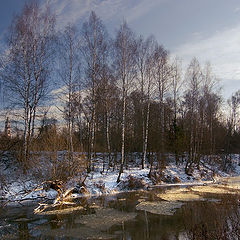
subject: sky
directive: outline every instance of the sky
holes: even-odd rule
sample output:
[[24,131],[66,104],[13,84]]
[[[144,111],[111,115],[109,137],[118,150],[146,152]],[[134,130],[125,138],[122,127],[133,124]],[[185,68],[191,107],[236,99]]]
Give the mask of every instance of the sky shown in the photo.
[[[114,34],[122,21],[125,20],[136,33],[147,37],[152,34],[155,36],[159,43],[163,44],[170,52],[174,56],[176,55],[182,59],[183,67],[187,66],[193,57],[197,57],[203,65],[207,60],[211,63],[213,70],[223,87],[223,94],[225,98],[230,97],[232,93],[240,89],[240,0],[48,0],[53,10],[57,16],[57,28],[61,29],[69,23],[73,23],[80,27],[83,21],[87,19],[90,11],[94,10],[98,16],[102,19],[110,33]],[[24,0],[0,0],[0,46],[3,46],[4,36],[11,21],[13,15],[19,13],[24,4]],[[42,5],[45,0],[38,0]]]

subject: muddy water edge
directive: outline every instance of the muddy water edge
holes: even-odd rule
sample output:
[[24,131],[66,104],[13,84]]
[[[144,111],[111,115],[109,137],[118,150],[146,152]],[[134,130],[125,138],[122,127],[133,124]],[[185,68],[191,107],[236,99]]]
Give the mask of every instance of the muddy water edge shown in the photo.
[[39,214],[34,214],[34,209],[37,205],[21,206],[14,206],[5,207],[0,209],[0,239],[19,239],[23,240],[32,239],[118,239],[130,240],[161,239],[167,240],[176,239],[240,239],[240,215],[239,204],[240,178],[225,179],[222,183],[209,186],[187,187],[161,187],[155,188],[150,191],[137,191],[85,199],[87,198],[77,199],[74,206],[60,207],[43,212]]

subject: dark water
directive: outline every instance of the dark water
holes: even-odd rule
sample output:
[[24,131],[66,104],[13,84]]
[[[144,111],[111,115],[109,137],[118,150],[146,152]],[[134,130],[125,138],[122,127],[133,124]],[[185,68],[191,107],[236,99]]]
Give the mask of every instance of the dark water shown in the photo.
[[[130,240],[161,239],[165,240],[180,239],[222,239],[223,233],[230,230],[226,228],[226,223],[231,221],[231,230],[236,232],[231,235],[229,239],[238,239],[239,229],[239,201],[237,196],[233,195],[223,195],[209,194],[204,196],[205,201],[197,201],[187,202],[171,216],[154,214],[144,211],[137,211],[135,207],[141,201],[161,201],[156,195],[164,190],[156,189],[148,192],[133,192],[120,194],[112,196],[78,200],[85,206],[84,210],[74,211],[68,214],[38,215],[33,214],[33,209],[37,206],[19,207],[6,207],[0,210],[0,239],[19,239],[23,240],[32,239],[52,239],[56,240],[63,239],[113,239]],[[125,215],[129,217],[124,218]]]

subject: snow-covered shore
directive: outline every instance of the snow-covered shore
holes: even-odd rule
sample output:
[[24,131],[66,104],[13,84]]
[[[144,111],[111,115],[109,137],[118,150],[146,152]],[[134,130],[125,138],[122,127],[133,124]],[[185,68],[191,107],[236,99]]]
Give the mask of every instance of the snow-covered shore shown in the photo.
[[[176,165],[173,161],[166,166],[156,183],[156,179],[148,177],[149,172],[149,168],[142,169],[140,167],[130,167],[122,173],[120,183],[116,182],[118,174],[118,170],[112,171],[107,171],[103,172],[97,169],[89,174],[84,182],[84,192],[80,190],[83,186],[79,186],[79,177],[75,177],[66,182],[64,187],[66,191],[70,189],[74,189],[72,196],[75,197],[86,197],[99,196],[105,194],[114,194],[126,191],[137,190],[141,189],[146,190],[156,186],[168,186],[191,185],[198,185],[209,184],[222,181],[225,177],[240,176],[240,167],[238,163],[239,156],[237,154],[233,159],[233,166],[232,171],[227,173],[220,170],[216,167],[211,166],[205,163],[200,166],[200,169],[195,169],[191,175],[192,176],[187,175],[184,170],[185,164]],[[5,204],[20,204],[20,205],[43,201],[56,199],[58,192],[50,188],[44,188],[39,180],[38,180],[30,174],[25,175],[22,173],[17,165],[13,166],[6,166],[6,163],[1,162],[1,172],[0,172],[2,181],[0,191],[0,203]]]

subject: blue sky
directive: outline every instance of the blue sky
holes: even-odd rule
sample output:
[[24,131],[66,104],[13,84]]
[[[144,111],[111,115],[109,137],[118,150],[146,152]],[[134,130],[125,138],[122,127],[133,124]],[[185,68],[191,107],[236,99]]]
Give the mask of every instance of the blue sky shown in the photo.
[[[56,12],[58,19],[58,29],[60,29],[70,22],[79,25],[85,20],[91,10],[93,10],[100,16],[110,32],[114,33],[120,22],[125,18],[134,31],[145,36],[152,34],[156,36],[157,40],[167,48],[174,55],[178,55],[186,66],[195,55],[202,63],[210,61],[217,76],[222,82],[224,89],[223,93],[225,97],[229,97],[233,91],[240,89],[240,0],[49,0],[53,10]],[[4,33],[7,29],[11,21],[13,14],[19,12],[24,4],[24,0],[0,0],[0,45],[3,40]]]

